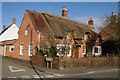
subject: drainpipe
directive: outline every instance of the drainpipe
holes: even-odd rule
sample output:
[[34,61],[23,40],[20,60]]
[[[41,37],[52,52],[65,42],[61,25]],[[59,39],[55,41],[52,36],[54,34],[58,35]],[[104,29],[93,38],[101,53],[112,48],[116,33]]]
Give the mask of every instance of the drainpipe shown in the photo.
[[33,39],[32,41],[33,37],[33,31],[31,29],[31,37],[30,48],[30,55],[33,55],[33,49],[32,51],[33,45]]

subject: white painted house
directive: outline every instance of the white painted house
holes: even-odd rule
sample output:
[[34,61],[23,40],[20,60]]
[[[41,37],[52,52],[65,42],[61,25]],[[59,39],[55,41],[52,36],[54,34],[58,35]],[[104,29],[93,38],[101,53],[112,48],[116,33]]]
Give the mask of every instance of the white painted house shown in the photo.
[[4,55],[5,57],[6,45],[7,44],[3,44],[4,41],[8,41],[18,39],[18,31],[19,29],[16,24],[16,20],[17,19],[13,18],[12,24],[6,28],[4,25],[3,30],[0,34],[0,55]]

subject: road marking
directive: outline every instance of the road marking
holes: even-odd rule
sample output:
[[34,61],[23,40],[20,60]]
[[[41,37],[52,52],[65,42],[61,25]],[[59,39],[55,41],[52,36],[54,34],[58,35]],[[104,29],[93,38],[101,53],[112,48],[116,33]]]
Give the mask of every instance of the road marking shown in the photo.
[[111,69],[114,71],[119,71],[120,69]]
[[49,75],[44,75],[49,78],[51,78],[55,76]]
[[30,78],[32,77],[26,76],[22,76],[22,78]]
[[99,70],[95,72],[97,73],[107,72],[118,71],[120,70],[120,69],[110,69],[106,70]]
[[[39,75],[33,75],[34,78],[40,78]],[[40,77],[43,78],[43,76]]]
[[13,66],[9,66],[9,68],[11,71],[12,72],[17,72],[26,71],[26,70],[18,68]]
[[94,71],[89,71],[91,72],[83,73],[81,74],[83,75],[92,74],[96,72]]
[[71,74],[74,75],[87,75],[97,73],[109,72],[114,71],[119,71],[120,69],[109,69],[107,70],[100,70],[92,71],[84,73],[78,74]]
[[16,77],[7,77],[10,78],[18,78]]
[[53,74],[56,76],[63,76],[65,75],[59,74]]

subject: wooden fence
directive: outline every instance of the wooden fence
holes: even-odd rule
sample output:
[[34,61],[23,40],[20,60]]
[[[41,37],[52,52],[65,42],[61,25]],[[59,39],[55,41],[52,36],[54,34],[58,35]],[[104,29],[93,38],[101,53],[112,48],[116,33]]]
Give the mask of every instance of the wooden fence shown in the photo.
[[[52,64],[52,68],[57,69],[69,68],[80,67],[97,67],[112,66],[119,66],[120,62],[119,61],[120,57],[99,57],[85,58],[78,58],[80,59],[76,58],[61,58],[57,57],[53,59]],[[31,59],[35,65],[36,64],[38,66],[42,67],[46,67],[46,62],[45,57],[37,56],[33,56]]]

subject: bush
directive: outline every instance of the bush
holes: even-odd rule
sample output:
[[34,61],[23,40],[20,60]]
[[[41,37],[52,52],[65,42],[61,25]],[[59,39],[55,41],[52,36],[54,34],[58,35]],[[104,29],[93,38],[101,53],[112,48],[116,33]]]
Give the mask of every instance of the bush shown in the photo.
[[44,54],[42,50],[39,50],[37,47],[36,51],[36,55],[40,56],[44,56]]
[[118,44],[116,40],[106,40],[108,41],[104,41],[102,44],[102,54],[105,55],[112,55],[110,56],[115,55],[119,55],[119,51],[118,50],[120,49],[120,45],[119,42]]

